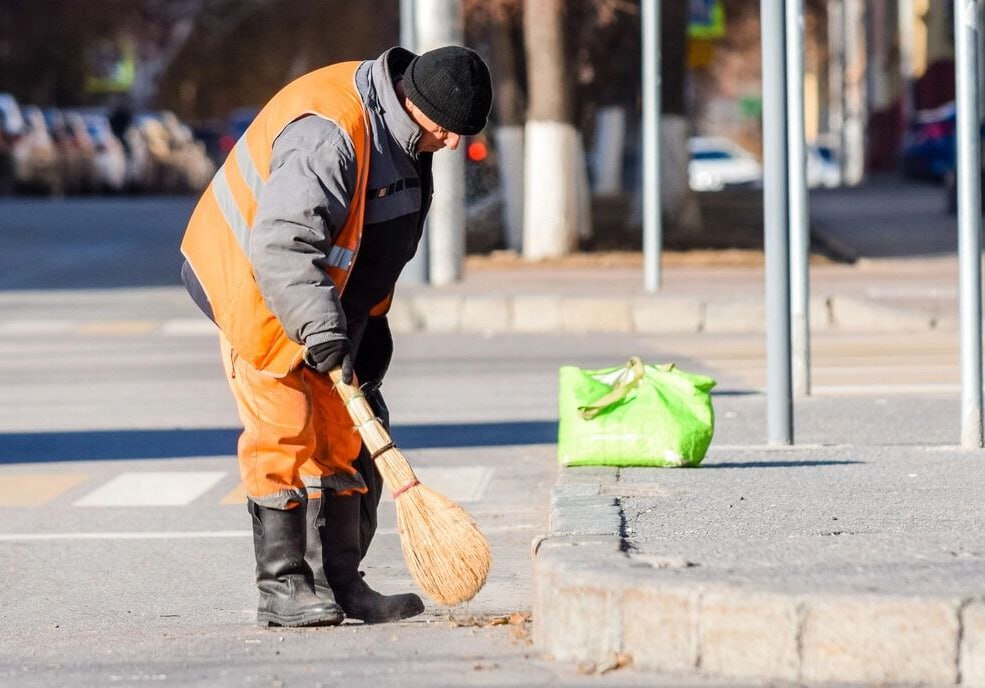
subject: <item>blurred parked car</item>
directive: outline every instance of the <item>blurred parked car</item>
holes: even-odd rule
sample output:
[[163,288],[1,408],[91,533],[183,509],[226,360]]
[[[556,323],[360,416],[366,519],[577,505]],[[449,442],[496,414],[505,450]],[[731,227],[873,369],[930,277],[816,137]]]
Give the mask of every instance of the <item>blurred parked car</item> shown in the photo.
[[202,143],[195,140],[190,128],[169,111],[140,113],[135,120],[146,144],[150,159],[152,185],[155,190],[171,193],[197,191],[203,189],[211,179],[215,171],[215,165],[209,158]]
[[944,180],[949,172],[955,168],[955,135],[956,113],[953,101],[933,110],[917,112],[913,122],[904,134],[901,156],[902,171],[908,176],[934,180]]
[[90,167],[92,163],[69,127],[64,114],[59,108],[48,107],[41,110],[56,151],[59,185],[62,192],[68,194],[76,194],[83,190],[91,175]]
[[41,109],[35,106],[23,106],[21,110],[26,126],[24,137],[28,141],[27,168],[24,173],[24,186],[31,190],[47,193],[59,194],[63,192],[62,179],[59,168],[58,152]]
[[698,192],[719,191],[730,186],[755,186],[762,183],[762,167],[753,155],[729,139],[721,137],[693,137],[688,140],[689,163],[688,168],[689,185],[691,189]]
[[0,93],[0,193],[7,194],[14,192],[16,184],[16,176],[14,150],[23,132],[24,124],[17,101],[12,95],[5,93]]
[[227,120],[225,133],[220,137],[219,146],[224,158],[232,149],[238,140],[240,139],[259,112],[259,108],[255,106],[246,106],[235,109],[231,112]]
[[841,172],[836,153],[833,147],[820,142],[815,142],[807,144],[807,159],[806,172],[807,184],[809,188],[833,188],[839,186],[841,182]]
[[85,122],[87,132],[92,140],[95,154],[96,179],[98,189],[102,191],[119,192],[123,190],[126,182],[127,164],[126,154],[122,143],[112,131],[108,115],[101,112],[86,111],[81,113]]
[[41,130],[35,130],[25,117],[21,108],[14,96],[8,93],[0,93],[0,131],[10,152],[10,158],[7,163],[8,173],[12,171],[12,182],[16,187],[29,190],[50,191],[53,184],[57,184],[57,161],[54,146],[47,135],[43,120],[41,124]]
[[101,184],[97,164],[97,154],[96,147],[84,118],[78,111],[70,110],[63,110],[66,126],[83,161],[81,183],[81,192],[94,192],[99,190]]

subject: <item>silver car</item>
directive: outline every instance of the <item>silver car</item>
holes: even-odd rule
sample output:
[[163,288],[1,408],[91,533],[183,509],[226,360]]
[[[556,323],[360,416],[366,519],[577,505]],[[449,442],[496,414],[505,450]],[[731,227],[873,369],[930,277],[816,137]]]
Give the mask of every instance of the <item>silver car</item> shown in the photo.
[[58,190],[58,176],[56,151],[40,111],[36,113],[38,118],[34,117],[36,108],[28,111],[33,116],[28,120],[14,96],[8,93],[0,93],[0,132],[9,150],[9,164],[12,169],[13,180],[17,188],[26,190],[50,192]]

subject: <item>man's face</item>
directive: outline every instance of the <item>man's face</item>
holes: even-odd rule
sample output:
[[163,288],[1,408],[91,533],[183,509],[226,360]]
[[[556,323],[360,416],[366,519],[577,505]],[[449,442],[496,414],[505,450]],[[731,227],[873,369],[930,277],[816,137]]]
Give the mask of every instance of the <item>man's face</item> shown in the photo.
[[433,121],[409,99],[407,103],[409,112],[412,118],[421,129],[421,136],[417,145],[417,152],[434,153],[445,148],[456,150],[461,141],[461,135],[449,131]]

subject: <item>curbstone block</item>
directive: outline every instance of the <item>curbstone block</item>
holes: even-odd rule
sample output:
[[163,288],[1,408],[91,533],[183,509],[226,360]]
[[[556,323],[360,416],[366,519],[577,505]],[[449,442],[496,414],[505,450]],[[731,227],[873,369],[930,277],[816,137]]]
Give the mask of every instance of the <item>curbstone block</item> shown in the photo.
[[443,296],[417,296],[412,299],[414,316],[421,322],[421,329],[430,332],[453,332],[459,329],[463,297],[451,295]]
[[551,502],[552,506],[560,499],[566,499],[576,497],[586,497],[599,495],[601,486],[596,483],[571,483],[573,484],[558,485],[552,488],[551,497]]
[[558,332],[561,328],[561,298],[554,296],[515,296],[512,300],[512,320],[514,332]]
[[414,312],[413,306],[411,301],[406,299],[394,299],[387,315],[388,322],[392,331],[396,333],[407,333],[416,331],[421,329],[422,324]]
[[620,535],[622,528],[622,513],[619,505],[592,505],[586,506],[563,508],[556,508],[551,511],[549,518],[549,528],[552,535]]
[[616,535],[563,536],[559,535],[552,535],[540,540],[537,545],[536,556],[550,552],[564,553],[565,556],[572,555],[593,557],[596,564],[616,558],[619,562],[627,556],[621,551],[623,539]]
[[961,623],[962,630],[960,651],[960,664],[959,668],[962,685],[985,687],[985,602],[978,600],[969,603],[962,608]]
[[703,315],[703,305],[697,300],[677,298],[649,298],[635,300],[632,305],[632,322],[634,331],[644,333],[694,333],[700,331]]
[[535,562],[535,591],[533,609],[533,638],[537,646],[560,661],[602,661],[615,652],[621,651],[622,606],[621,601],[622,589],[585,576],[558,569],[556,565],[560,556],[538,556]]
[[483,333],[506,332],[511,329],[511,309],[509,301],[504,298],[477,298],[475,299],[465,299],[462,304],[460,320],[460,330],[464,332],[479,332]]
[[619,468],[606,466],[580,466],[576,467],[562,467],[559,471],[557,479],[557,484],[562,485],[591,483],[602,484],[615,483],[618,478]]
[[627,591],[622,600],[623,636],[623,650],[633,657],[634,666],[643,669],[672,672],[694,672],[698,662],[698,618],[700,589],[696,587],[680,589],[641,586]]
[[745,299],[738,300],[709,302],[705,304],[705,313],[702,331],[710,333],[729,333],[762,332],[765,328],[765,306],[762,300]]
[[900,309],[851,297],[835,296],[831,298],[831,315],[833,328],[857,331],[884,332],[909,332],[931,330],[935,320],[931,314],[913,310]]
[[958,603],[952,600],[867,595],[863,597],[827,596],[814,598],[807,602],[802,635],[802,681],[827,682],[954,684],[957,680],[958,620]]
[[797,681],[800,661],[798,642],[800,619],[797,598],[791,596],[751,592],[735,588],[710,588],[701,597],[698,625],[700,656],[699,670],[706,673],[745,678],[765,678]]
[[629,303],[622,299],[578,298],[564,298],[561,302],[561,327],[564,331],[575,332],[627,332],[631,330],[631,316]]

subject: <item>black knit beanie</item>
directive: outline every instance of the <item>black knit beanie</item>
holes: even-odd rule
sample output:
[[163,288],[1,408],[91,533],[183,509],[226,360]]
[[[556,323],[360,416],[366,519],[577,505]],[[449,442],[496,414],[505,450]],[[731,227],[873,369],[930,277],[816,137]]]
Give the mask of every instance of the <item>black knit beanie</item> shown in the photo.
[[448,46],[425,52],[411,61],[404,74],[404,87],[406,96],[434,122],[451,132],[462,135],[477,135],[485,126],[492,102],[492,91],[490,74],[487,66],[474,50],[458,46]]

